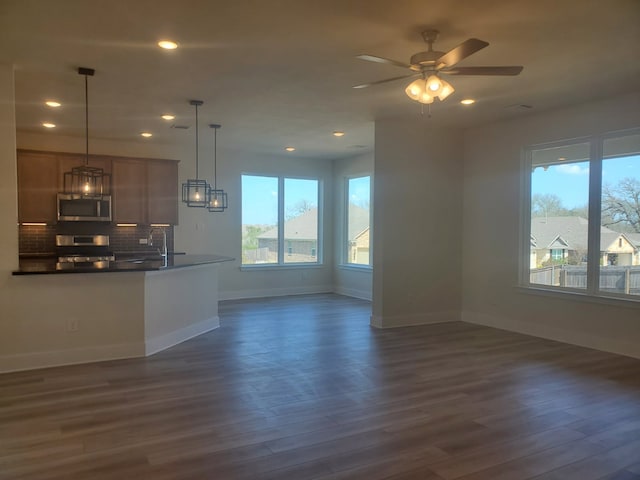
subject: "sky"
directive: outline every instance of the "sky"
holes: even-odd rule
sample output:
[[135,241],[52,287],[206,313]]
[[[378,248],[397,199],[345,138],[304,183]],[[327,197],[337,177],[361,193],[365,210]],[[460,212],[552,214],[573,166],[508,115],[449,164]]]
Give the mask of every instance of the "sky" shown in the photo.
[[[249,225],[276,225],[278,213],[278,197],[279,181],[277,177],[242,175],[242,224]],[[284,182],[284,205],[286,214],[289,208],[294,206],[301,200],[317,207],[318,203],[318,181],[311,179],[293,179],[287,178]]]
[[[564,207],[570,209],[585,206],[588,202],[589,162],[579,162],[550,166],[546,171],[541,167],[536,168],[531,177],[532,194],[554,194],[562,199]],[[273,225],[277,224],[278,184],[278,177],[271,177],[242,175],[242,223],[252,225]],[[616,185],[622,178],[631,177],[640,180],[640,155],[607,159],[603,161],[603,180],[605,184]],[[300,200],[304,200],[316,206],[318,205],[318,181],[306,179],[285,179],[285,211]],[[349,180],[350,202],[362,206],[370,196],[369,176]]]
[[[532,194],[555,194],[563,200],[563,206],[569,209],[585,206],[588,202],[589,162],[574,163],[551,166],[545,171],[542,167],[536,168],[531,177],[531,186]],[[603,184],[614,186],[622,179],[628,177],[640,179],[640,155],[607,159],[603,160]]]

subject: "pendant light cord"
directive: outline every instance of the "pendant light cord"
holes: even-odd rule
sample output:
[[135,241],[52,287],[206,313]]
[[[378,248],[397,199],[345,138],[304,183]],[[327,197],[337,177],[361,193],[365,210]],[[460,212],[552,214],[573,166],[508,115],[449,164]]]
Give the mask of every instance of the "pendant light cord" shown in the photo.
[[217,128],[214,128],[214,190],[217,190]]
[[196,136],[195,134],[196,142],[196,180],[198,180],[198,166],[199,162],[198,147],[198,106],[199,105],[195,104],[196,116]]
[[84,78],[85,76],[85,129],[86,149],[85,162],[85,166],[88,166],[89,160],[89,124],[88,101],[88,77],[85,73]]

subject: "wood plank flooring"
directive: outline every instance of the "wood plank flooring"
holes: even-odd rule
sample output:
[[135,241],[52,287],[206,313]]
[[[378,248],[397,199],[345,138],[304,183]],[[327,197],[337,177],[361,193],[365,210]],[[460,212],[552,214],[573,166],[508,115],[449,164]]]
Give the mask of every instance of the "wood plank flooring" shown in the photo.
[[198,479],[235,480],[254,479],[530,480],[625,480],[640,479],[640,364],[638,360],[460,322],[386,330],[369,328],[370,303],[332,294],[224,302],[220,306],[221,328],[148,358],[98,363],[0,375],[0,480],[104,479],[165,480]]

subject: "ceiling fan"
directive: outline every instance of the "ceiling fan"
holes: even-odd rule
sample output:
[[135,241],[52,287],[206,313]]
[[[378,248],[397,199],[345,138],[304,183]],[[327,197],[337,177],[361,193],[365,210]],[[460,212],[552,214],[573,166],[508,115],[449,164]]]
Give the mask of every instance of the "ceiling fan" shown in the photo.
[[410,98],[424,104],[431,104],[437,96],[441,101],[455,91],[450,84],[440,77],[440,75],[485,75],[508,76],[518,75],[523,70],[523,66],[481,66],[455,67],[459,62],[489,45],[489,43],[475,38],[470,38],[447,52],[433,50],[433,43],[438,39],[439,30],[430,29],[422,32],[423,39],[428,45],[427,51],[418,52],[411,57],[408,63],[366,54],[358,55],[359,59],[372,62],[388,64],[409,69],[412,73],[405,75],[353,86],[353,88],[362,88],[412,77],[421,77],[406,87],[405,91]]

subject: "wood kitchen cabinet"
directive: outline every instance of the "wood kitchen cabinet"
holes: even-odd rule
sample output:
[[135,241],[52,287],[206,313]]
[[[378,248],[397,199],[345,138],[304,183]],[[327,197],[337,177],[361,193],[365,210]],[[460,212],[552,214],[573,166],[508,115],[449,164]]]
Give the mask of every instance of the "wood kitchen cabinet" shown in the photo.
[[163,223],[174,225],[178,223],[178,165],[177,161],[157,160],[145,160],[129,158],[115,158],[112,165],[113,216],[116,223],[136,223],[140,224]]
[[45,152],[18,150],[17,155],[18,201],[18,222],[23,223],[34,222],[52,224],[57,222],[57,208],[56,195],[58,191],[57,179],[58,167],[56,154]]
[[118,158],[113,160],[112,167],[112,184],[113,206],[112,204],[113,221],[117,223],[131,223],[146,224],[146,219],[147,202],[146,193],[147,189],[146,184],[146,167],[145,162],[137,159],[124,159]]
[[[111,174],[112,215],[114,223],[131,223],[144,224],[159,223],[175,225],[178,223],[178,162],[173,160],[146,159],[100,155],[90,155],[89,166],[102,168],[105,172]],[[53,224],[57,223],[57,207],[56,194],[64,190],[64,173],[84,164],[85,154],[23,150],[17,150],[18,188],[18,221],[22,223],[33,222]]]
[[178,222],[178,162],[170,161],[151,160],[147,162],[147,217],[148,223],[158,223],[176,225]]

